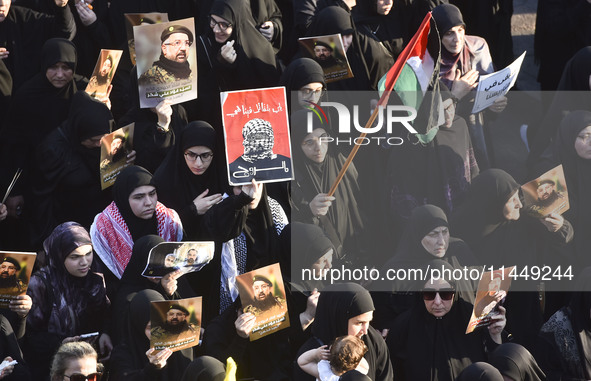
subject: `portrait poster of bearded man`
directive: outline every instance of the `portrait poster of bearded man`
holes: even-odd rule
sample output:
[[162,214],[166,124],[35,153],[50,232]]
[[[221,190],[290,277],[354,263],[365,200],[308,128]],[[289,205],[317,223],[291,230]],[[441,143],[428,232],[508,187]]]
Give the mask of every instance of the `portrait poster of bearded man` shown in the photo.
[[133,143],[134,125],[133,123],[104,136],[101,140],[101,152],[100,165],[101,185],[102,189],[106,189],[114,184],[117,176],[123,169],[134,163],[128,161],[128,156],[133,150]]
[[[180,103],[197,98],[197,64],[195,40],[195,28],[193,18],[188,18],[164,23],[133,26],[137,66],[139,101],[141,108],[154,108],[163,100],[167,100],[172,104]],[[138,45],[138,41],[147,42]],[[141,61],[139,57],[145,57]]]
[[256,318],[254,326],[249,334],[251,342],[272,333],[290,326],[288,310],[286,299],[285,289],[279,264],[277,263],[254,270],[236,277],[236,282],[239,292],[244,314],[252,314]]
[[36,253],[20,252],[6,252],[0,251],[0,308],[9,308],[10,301],[15,299],[19,295],[23,295],[26,293],[32,271],[36,257]]
[[292,165],[285,88],[284,87],[227,92],[221,93],[222,111],[228,168],[229,183],[234,186],[250,184],[253,179],[260,183],[281,181],[293,179]]
[[173,352],[198,345],[201,325],[202,307],[202,297],[194,297],[185,299],[151,302],[150,314],[151,330],[150,347],[160,350],[170,348]]
[[96,99],[102,100],[110,95],[109,86],[110,86],[123,52],[122,50],[110,50],[102,49],[100,53],[92,75],[85,90],[92,97]]
[[299,38],[300,50],[303,56],[313,59],[320,64],[323,70],[326,82],[328,83],[350,78],[354,76],[347,58],[346,52],[351,43],[350,39],[343,39],[340,33],[337,34],[311,37]]
[[543,174],[543,175],[525,184],[521,187],[524,195],[524,210],[529,214],[537,218],[543,218],[553,213],[562,214],[570,208],[567,188],[562,165],[560,165]]

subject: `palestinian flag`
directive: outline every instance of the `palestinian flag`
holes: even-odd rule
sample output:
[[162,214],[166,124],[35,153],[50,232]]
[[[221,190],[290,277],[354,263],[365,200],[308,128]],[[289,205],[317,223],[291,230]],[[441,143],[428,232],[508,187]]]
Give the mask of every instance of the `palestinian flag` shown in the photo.
[[[434,26],[430,11],[425,17],[418,30],[406,47],[401,53],[392,67],[381,79],[377,85],[381,96],[377,106],[386,106],[392,91],[396,93],[404,105],[411,107],[418,111],[418,116],[412,124],[416,131],[418,140],[423,143],[428,143],[434,138],[439,126],[444,123],[443,112],[440,107],[441,101],[439,90],[439,36]],[[437,46],[437,57],[432,58],[427,49],[430,38]]]

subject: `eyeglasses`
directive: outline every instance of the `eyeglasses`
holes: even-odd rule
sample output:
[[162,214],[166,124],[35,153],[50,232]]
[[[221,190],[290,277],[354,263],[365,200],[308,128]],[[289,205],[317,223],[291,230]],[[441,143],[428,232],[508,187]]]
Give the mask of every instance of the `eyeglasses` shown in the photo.
[[164,43],[164,45],[168,46],[172,46],[176,48],[178,48],[182,45],[186,46],[187,48],[191,47],[193,43],[192,42],[187,40],[185,41],[179,40],[175,40],[175,41],[168,43]]
[[311,94],[318,95],[320,95],[324,93],[325,89],[323,88],[318,89],[314,90],[307,88],[304,88],[300,89],[300,91],[303,95],[308,96]]
[[591,134],[583,134],[576,137],[581,140],[585,144],[589,144],[587,143],[591,142]]
[[210,152],[206,152],[201,154],[197,154],[191,151],[188,151],[184,153],[184,155],[187,159],[191,161],[195,161],[199,158],[202,162],[206,162],[212,159],[214,153]]
[[225,32],[226,30],[232,26],[232,24],[224,21],[217,21],[210,16],[209,18],[210,26],[211,29],[214,29],[216,25],[220,28],[220,30]]
[[69,375],[64,375],[64,377],[66,377],[70,379],[70,381],[100,381],[102,377],[103,372],[96,372],[88,375],[84,375],[80,373],[76,373]]
[[455,294],[455,290],[443,289],[439,289],[441,290],[422,290],[423,300],[428,301],[433,301],[438,293],[441,299],[442,300],[447,301],[452,300]]

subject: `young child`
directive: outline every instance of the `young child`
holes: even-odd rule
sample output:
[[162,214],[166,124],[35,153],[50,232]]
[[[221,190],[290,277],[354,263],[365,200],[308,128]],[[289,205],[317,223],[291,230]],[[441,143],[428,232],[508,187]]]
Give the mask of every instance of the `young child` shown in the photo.
[[364,342],[360,338],[349,335],[336,338],[330,348],[326,345],[304,352],[297,360],[300,368],[320,381],[338,381],[340,376],[345,373],[352,370],[356,370],[364,375],[368,373],[369,366],[367,362],[363,357],[368,350]]

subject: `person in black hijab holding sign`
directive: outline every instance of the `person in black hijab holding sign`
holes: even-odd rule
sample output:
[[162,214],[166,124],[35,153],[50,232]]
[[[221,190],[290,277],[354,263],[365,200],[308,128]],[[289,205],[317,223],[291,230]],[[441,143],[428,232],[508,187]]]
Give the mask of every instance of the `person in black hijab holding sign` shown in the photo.
[[[493,319],[488,327],[481,328],[466,335],[466,328],[470,320],[473,305],[458,297],[456,285],[449,277],[436,278],[431,278],[423,283],[424,279],[415,283],[415,287],[421,290],[418,294],[422,300],[418,300],[413,307],[394,320],[386,341],[389,349],[395,372],[394,379],[402,381],[420,380],[429,381],[454,381],[462,370],[474,362],[487,360],[487,353],[502,343],[502,332],[506,323],[504,307]],[[453,271],[452,266],[441,260],[433,260],[421,269],[445,269]]]
[[[462,239],[468,244],[482,264],[498,268],[502,266],[517,266],[515,271],[522,271],[525,266],[540,266],[544,263],[555,259],[564,249],[565,245],[573,239],[573,229],[569,221],[554,212],[545,218],[537,219],[526,214],[521,215],[520,210],[523,206],[520,199],[520,186],[511,175],[500,169],[490,169],[483,172],[474,180],[463,204],[450,218],[450,227],[456,236]],[[513,279],[505,304],[507,306],[509,330],[514,336],[516,342],[531,348],[542,323],[542,314],[536,282],[525,279]]]
[[194,110],[194,114],[189,115],[191,120],[201,119],[211,123],[218,131],[222,127],[219,91],[227,91],[276,86],[279,80],[280,72],[272,45],[256,28],[255,22],[246,2],[239,0],[215,0],[209,12],[209,30],[203,35],[196,39],[198,63],[198,89],[199,97],[196,103],[197,109],[186,107],[189,111]]
[[162,295],[153,290],[143,290],[134,295],[125,314],[124,323],[126,330],[121,343],[114,348],[110,359],[111,369],[109,379],[113,381],[142,381],[146,380],[169,381],[180,380],[185,370],[193,359],[193,347],[174,352],[167,348],[161,351],[157,351],[150,347],[151,331],[150,310],[151,302],[164,301]]
[[113,122],[109,109],[102,103],[93,99],[81,90],[73,98],[68,119],[48,136],[36,151],[36,162],[31,213],[34,237],[39,240],[45,238],[58,223],[70,220],[76,221],[86,227],[90,226],[94,215],[107,205],[110,199],[110,192],[101,190],[101,182],[99,172],[101,138],[108,133]]

